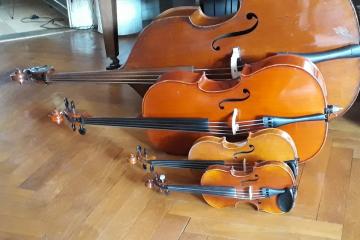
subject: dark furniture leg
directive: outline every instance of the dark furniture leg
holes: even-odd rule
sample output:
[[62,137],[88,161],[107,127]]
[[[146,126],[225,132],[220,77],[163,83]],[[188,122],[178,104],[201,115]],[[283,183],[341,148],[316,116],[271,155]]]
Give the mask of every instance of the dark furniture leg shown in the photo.
[[111,59],[112,63],[107,67],[107,70],[117,69],[121,66],[118,57],[119,53],[118,38],[117,12],[116,0],[99,0],[99,5],[102,23],[103,35],[107,57]]

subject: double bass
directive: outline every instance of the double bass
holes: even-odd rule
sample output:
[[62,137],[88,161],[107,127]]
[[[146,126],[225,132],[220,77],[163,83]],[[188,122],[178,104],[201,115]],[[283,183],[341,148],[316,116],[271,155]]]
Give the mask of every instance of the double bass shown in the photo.
[[[321,0],[295,1],[288,0],[282,1],[269,1],[243,0],[237,13],[233,16],[222,18],[207,17],[200,8],[174,9],[167,11],[145,28],[140,34],[125,64],[119,70],[102,72],[76,73],[67,73],[52,76],[50,73],[46,82],[93,82],[116,83],[128,83],[132,86],[142,95],[165,72],[169,71],[184,70],[199,72],[206,72],[208,77],[214,79],[227,79],[232,77],[231,70],[241,70],[229,67],[231,52],[234,47],[239,47],[241,62],[252,63],[261,60],[270,55],[285,52],[299,53],[317,62],[326,82],[329,102],[335,103],[341,107],[340,115],[349,108],[358,95],[360,76],[359,59],[353,59],[335,60],[344,57],[359,57],[360,50],[355,52],[348,49],[360,43],[358,20],[355,10],[350,0],[334,0],[330,2]],[[13,78],[18,80],[26,78],[23,71],[19,70]],[[318,55],[327,56],[319,61]],[[336,49],[341,50],[339,55]]]

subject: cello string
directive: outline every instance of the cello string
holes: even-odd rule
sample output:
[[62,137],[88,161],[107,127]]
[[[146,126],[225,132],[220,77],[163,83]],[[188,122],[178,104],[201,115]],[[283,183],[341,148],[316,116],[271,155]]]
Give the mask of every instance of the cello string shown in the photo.
[[[175,127],[173,126],[166,126],[152,125],[146,124],[148,125],[140,124],[120,124],[104,122],[98,122],[96,123],[88,123],[94,125],[95,125],[116,126],[134,128],[150,129],[161,130],[178,131],[193,132],[197,132],[210,133],[210,134],[223,136],[224,135],[233,135],[233,131],[219,130],[210,130],[207,128],[190,128],[188,127],[186,128],[182,126]],[[264,126],[258,126],[260,127],[253,128],[243,129],[236,132],[236,136],[237,135],[245,134],[251,131],[255,131],[260,130],[264,128]]]
[[[198,125],[190,123],[190,124],[179,123],[175,121],[173,123],[170,121],[163,123],[149,121],[143,122],[134,122],[134,119],[118,119],[120,120],[112,119],[103,119],[100,118],[96,119],[85,119],[85,123],[89,124],[98,125],[121,126],[127,127],[150,128],[155,129],[174,130],[193,131],[197,132],[201,131],[202,132],[208,132],[220,134],[232,134],[231,128],[224,126],[210,126]],[[257,124],[240,125],[236,133],[239,134],[245,132],[243,131],[248,131],[261,128],[264,128],[263,123],[255,123]],[[210,129],[215,127],[218,127],[218,129]]]
[[[210,122],[204,119],[200,118],[193,118],[195,119],[187,118],[182,118],[178,119],[174,118],[117,118],[104,118],[101,117],[97,118],[86,118],[83,120],[90,121],[110,121],[129,122],[140,121],[143,123],[149,123],[159,121],[160,123],[169,124],[186,124],[195,125],[193,121],[198,121],[197,123],[199,124],[199,120],[201,125],[206,124],[212,127],[218,126],[221,127],[227,127],[231,129],[228,122],[216,122],[210,121]],[[258,120],[251,120],[237,121],[236,123],[240,126],[249,126],[252,125],[248,123],[253,123],[257,125],[262,124],[264,120],[260,119],[256,119]]]
[[[135,123],[133,119],[129,120],[125,120],[121,119],[122,120],[110,119],[86,119],[87,123],[94,124],[126,124],[142,126],[143,125],[155,127],[158,126],[166,127],[164,126],[173,127],[190,127],[188,128],[195,127],[200,127],[202,128],[198,128],[202,130],[210,128],[218,128],[216,129],[210,129],[213,131],[220,131],[218,132],[225,131],[229,132],[233,130],[232,129],[228,127],[219,125],[220,126],[213,126],[215,125],[207,126],[202,125],[204,124],[198,125],[194,124],[190,123],[190,124],[179,123],[175,121],[172,123],[171,121],[162,123],[153,121],[155,122],[149,121],[143,122],[139,122]],[[263,125],[263,123],[259,122],[260,123],[248,124],[243,124],[239,125],[238,131],[245,130],[250,129],[246,127],[257,127]]]

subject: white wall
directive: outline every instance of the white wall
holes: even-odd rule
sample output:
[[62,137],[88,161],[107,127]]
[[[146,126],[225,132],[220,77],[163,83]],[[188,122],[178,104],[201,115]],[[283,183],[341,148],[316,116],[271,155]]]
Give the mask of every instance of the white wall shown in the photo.
[[67,0],[68,9],[69,21],[70,27],[83,28],[88,28],[96,24],[96,19],[94,19],[93,15],[95,11],[95,6],[93,6],[93,1],[91,0],[77,0],[75,1]]
[[[149,20],[155,18],[159,13],[159,0],[117,0],[118,29],[119,35],[124,35],[133,34],[138,32],[142,30],[143,26],[143,20]],[[99,25],[99,32],[102,32],[100,14],[98,6],[98,0],[96,0],[97,21]]]

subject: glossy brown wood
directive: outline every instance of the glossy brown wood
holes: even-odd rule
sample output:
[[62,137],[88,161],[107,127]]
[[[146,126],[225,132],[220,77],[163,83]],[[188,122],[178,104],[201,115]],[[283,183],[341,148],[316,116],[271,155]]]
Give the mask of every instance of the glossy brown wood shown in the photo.
[[[239,109],[238,121],[249,120],[255,120],[263,116],[292,117],[323,113],[327,105],[320,82],[315,76],[321,77],[317,74],[317,68],[309,60],[294,56],[288,56],[288,58],[302,59],[304,68],[282,63],[283,59],[278,63],[278,57],[273,57],[272,61],[268,60],[261,70],[257,69],[245,69],[241,81],[231,83],[224,81],[212,81],[203,76],[197,82],[163,80],[151,87],[143,98],[143,117],[156,117],[163,118],[170,117],[205,118],[215,122],[228,122],[235,108]],[[315,122],[303,122],[279,127],[289,133],[295,142],[301,162],[310,159],[320,150],[326,137],[327,124],[324,120]],[[149,131],[149,139],[155,147],[164,151],[184,155],[188,152],[194,142],[203,135],[196,133],[188,133],[172,131]],[[243,89],[249,89],[250,97],[244,101],[230,102],[222,110],[219,105],[224,99],[243,98]],[[170,80],[171,72],[167,76]]]
[[[276,189],[283,189],[295,187],[296,182],[290,168],[285,163],[279,162],[265,162],[259,164],[253,168],[251,172],[242,172],[231,170],[231,167],[223,166],[212,166],[204,173],[201,179],[201,185],[210,186],[228,186],[235,187],[237,191],[248,191],[249,187],[251,186],[254,192],[260,191],[264,187]],[[211,195],[203,195],[206,202],[210,205],[216,208],[220,208],[232,206],[234,207],[241,202],[247,202],[254,205],[258,210],[270,213],[283,213],[276,203],[277,196],[258,200],[252,200],[246,201],[232,198],[228,198]]]
[[[141,33],[123,69],[124,70],[143,68],[150,68],[184,66],[193,66],[197,68],[229,67],[229,58],[232,48],[240,46],[242,58],[245,62],[253,62],[264,58],[270,54],[278,52],[313,52],[329,50],[351,44],[359,44],[359,31],[357,18],[351,0],[332,0],[286,1],[268,1],[244,0],[238,13],[230,19],[224,18],[216,19],[205,16],[200,9],[187,16],[181,16],[163,17],[154,21]],[[324,76],[328,90],[328,103],[339,105],[346,110],[351,106],[359,91],[360,70],[359,66],[360,61],[356,59],[349,59],[325,62],[318,65]],[[256,25],[257,20],[258,24],[254,31],[240,36],[225,38],[217,41],[213,47],[213,41],[222,35],[247,30]],[[249,13],[255,13],[258,18],[247,19]],[[220,47],[215,51],[214,46]]]
[[213,160],[236,161],[243,161],[251,163],[258,161],[285,161],[294,160],[298,158],[296,147],[294,142],[288,133],[279,129],[265,129],[254,133],[250,133],[248,139],[245,141],[234,143],[226,141],[226,138],[222,138],[210,136],[203,137],[197,140],[191,148],[188,155],[188,160]]

